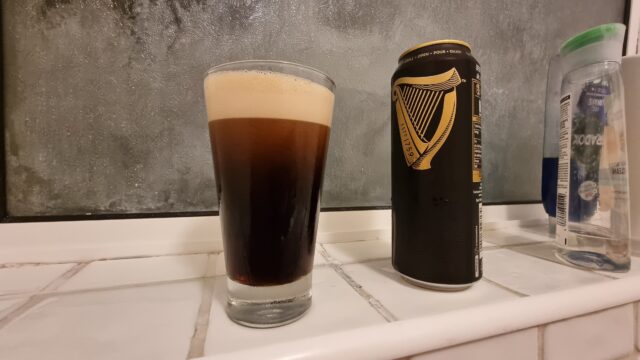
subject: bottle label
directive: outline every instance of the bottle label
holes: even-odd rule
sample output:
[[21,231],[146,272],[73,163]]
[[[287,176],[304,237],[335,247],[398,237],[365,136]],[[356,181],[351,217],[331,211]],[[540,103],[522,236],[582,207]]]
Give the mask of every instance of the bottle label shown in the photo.
[[475,230],[475,254],[474,258],[475,270],[475,278],[481,277],[482,269],[482,249],[483,245],[482,212],[482,177],[481,173],[482,163],[481,118],[481,87],[480,70],[479,65],[476,65],[476,77],[471,79],[472,91],[472,155],[471,153],[473,192],[478,212],[478,221]]
[[562,96],[560,103],[560,130],[558,170],[557,199],[556,215],[557,219],[556,232],[556,241],[563,245],[567,245],[567,228],[568,201],[570,172],[571,150],[571,132],[572,128],[571,105],[571,95]]
[[476,183],[480,183],[482,178],[481,173],[482,151],[481,130],[481,115],[480,111],[481,107],[480,74],[481,73],[477,72],[477,78],[471,80],[472,86],[472,131],[472,181]]
[[482,237],[483,233],[482,221],[482,204],[481,199],[478,204],[478,215],[479,221],[476,227],[475,236],[476,243],[475,244],[475,250],[476,252],[474,261],[475,269],[475,277],[478,278],[481,276],[482,267],[483,249],[483,241]]

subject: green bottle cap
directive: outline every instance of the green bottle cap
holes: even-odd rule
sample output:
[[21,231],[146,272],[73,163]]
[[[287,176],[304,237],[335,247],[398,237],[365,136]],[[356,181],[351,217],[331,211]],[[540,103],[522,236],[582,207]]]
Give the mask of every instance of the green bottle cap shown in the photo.
[[604,24],[585,31],[567,40],[561,47],[560,51],[561,55],[564,55],[586,46],[615,36],[621,32],[625,32],[625,27],[623,24],[613,23],[608,24]]

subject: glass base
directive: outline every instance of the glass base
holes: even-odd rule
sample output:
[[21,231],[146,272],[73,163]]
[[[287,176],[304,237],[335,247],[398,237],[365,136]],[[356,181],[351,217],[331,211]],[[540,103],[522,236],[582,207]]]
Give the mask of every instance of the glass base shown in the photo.
[[555,256],[566,264],[588,269],[621,273],[628,272],[630,268],[630,260],[628,259],[619,261],[615,261],[606,255],[589,251],[585,251],[569,250],[560,248],[555,251]]
[[270,286],[250,286],[239,283],[227,278],[228,296],[226,310],[227,315],[232,321],[245,326],[257,328],[268,328],[282,326],[293,322],[302,317],[311,305],[311,277],[311,273],[289,284]]
[[569,223],[569,231],[566,232],[565,239],[565,244],[559,244],[559,248],[556,251],[556,257],[567,264],[587,269],[614,272],[627,272],[630,268],[630,242],[628,238],[619,238],[614,236],[609,228],[587,223]]

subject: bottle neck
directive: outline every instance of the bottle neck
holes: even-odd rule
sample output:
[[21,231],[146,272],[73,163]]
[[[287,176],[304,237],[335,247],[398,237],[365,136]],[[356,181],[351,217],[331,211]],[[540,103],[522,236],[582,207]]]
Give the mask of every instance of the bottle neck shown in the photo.
[[619,64],[621,62],[622,46],[622,41],[604,41],[592,44],[591,44],[566,54],[562,55],[561,59],[563,72],[565,74],[586,66],[599,63],[610,62],[615,62]]

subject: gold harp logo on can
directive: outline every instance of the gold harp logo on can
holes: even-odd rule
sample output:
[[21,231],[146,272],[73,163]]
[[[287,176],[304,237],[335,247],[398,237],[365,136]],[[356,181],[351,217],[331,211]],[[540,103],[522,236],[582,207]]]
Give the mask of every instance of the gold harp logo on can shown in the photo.
[[[403,77],[396,80],[393,85],[392,100],[395,105],[400,136],[407,165],[416,170],[426,170],[431,168],[431,161],[448,137],[454,123],[456,111],[456,86],[461,83],[461,79],[456,69],[452,68],[444,73],[431,76],[419,77]],[[439,116],[438,122],[431,121]]]

